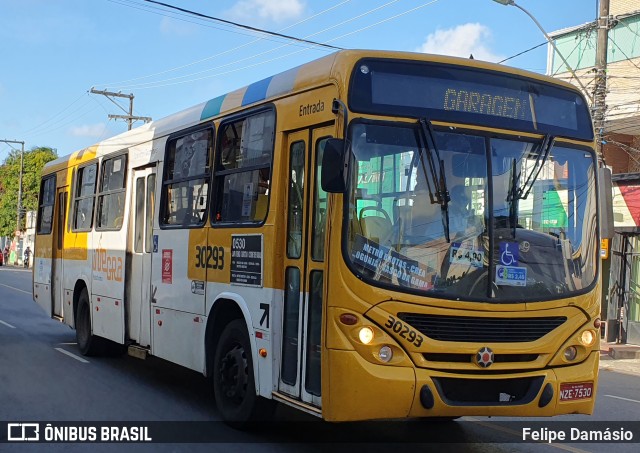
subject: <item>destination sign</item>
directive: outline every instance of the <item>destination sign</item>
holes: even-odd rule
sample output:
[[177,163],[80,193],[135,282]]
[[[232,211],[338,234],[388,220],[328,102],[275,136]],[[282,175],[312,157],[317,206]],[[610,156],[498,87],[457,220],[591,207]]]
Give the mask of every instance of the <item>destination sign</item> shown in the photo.
[[366,59],[356,63],[350,88],[349,107],[356,112],[413,117],[481,125],[571,137],[588,140],[594,139],[588,108],[582,97],[575,91],[531,78],[462,65],[449,65],[429,62],[380,59]]
[[450,88],[446,90],[444,97],[443,109],[505,117],[524,120],[530,118],[530,109],[528,97],[503,96],[481,91]]

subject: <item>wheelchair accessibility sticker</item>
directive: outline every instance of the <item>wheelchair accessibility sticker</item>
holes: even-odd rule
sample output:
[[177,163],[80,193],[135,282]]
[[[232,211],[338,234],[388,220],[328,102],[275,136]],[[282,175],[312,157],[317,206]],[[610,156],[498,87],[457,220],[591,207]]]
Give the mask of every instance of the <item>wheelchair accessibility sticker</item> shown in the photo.
[[523,267],[518,267],[498,265],[496,268],[496,275],[495,282],[497,285],[510,286],[526,286],[527,274],[527,268]]
[[517,266],[519,258],[519,250],[518,243],[514,242],[500,242],[499,246],[500,258],[500,263],[505,266]]

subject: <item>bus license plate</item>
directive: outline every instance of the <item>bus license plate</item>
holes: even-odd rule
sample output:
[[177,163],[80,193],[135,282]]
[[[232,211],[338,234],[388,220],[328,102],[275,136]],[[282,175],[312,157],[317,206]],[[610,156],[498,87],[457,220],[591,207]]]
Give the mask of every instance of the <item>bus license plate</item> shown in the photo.
[[560,384],[560,401],[566,401],[582,399],[586,399],[591,397],[593,393],[593,385],[592,381],[587,383],[582,383]]

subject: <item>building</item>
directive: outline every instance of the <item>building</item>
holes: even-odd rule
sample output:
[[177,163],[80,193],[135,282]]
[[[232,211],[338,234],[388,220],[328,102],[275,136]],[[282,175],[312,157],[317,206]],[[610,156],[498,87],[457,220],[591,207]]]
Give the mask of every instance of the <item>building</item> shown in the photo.
[[[602,316],[606,323],[606,341],[640,344],[640,2],[636,0],[609,0],[609,16],[607,21],[600,21],[601,26],[608,27],[605,104],[603,111],[592,109],[596,133],[602,145],[602,152],[605,164],[611,168],[614,175],[613,199],[614,203],[614,218],[616,234],[609,247],[607,260],[603,260],[603,297]],[[568,70],[562,59],[552,47],[548,45],[547,74],[580,85],[574,78],[574,74],[579,77],[582,85],[587,88],[587,97],[593,99],[598,74],[596,69],[598,20],[549,33],[558,50],[575,74]],[[597,120],[603,112],[602,121]]]

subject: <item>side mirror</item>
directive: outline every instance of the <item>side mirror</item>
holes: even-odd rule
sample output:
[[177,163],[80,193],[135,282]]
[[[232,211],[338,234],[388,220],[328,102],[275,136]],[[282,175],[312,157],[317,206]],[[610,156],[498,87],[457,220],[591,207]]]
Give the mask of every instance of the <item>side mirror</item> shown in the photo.
[[599,192],[598,196],[600,205],[600,233],[602,239],[610,239],[614,237],[614,226],[613,203],[612,179],[611,170],[605,167],[598,168],[599,186]]
[[322,189],[328,193],[344,193],[346,190],[347,164],[347,153],[345,140],[339,139],[331,138],[325,143],[322,160],[321,185]]

